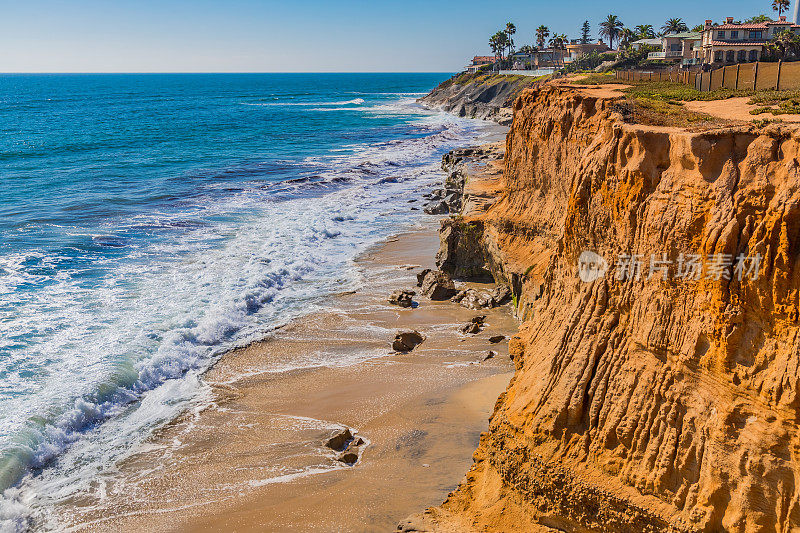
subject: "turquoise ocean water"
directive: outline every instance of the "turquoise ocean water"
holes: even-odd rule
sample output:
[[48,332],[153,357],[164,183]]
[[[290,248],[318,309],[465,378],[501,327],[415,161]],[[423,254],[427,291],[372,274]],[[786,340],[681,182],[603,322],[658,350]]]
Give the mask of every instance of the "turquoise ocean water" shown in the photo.
[[321,297],[355,286],[358,280],[352,261],[359,251],[425,217],[406,203],[441,179],[437,166],[444,151],[477,140],[485,127],[476,122],[422,109],[413,101],[446,78],[447,74],[189,74],[185,75],[0,75],[0,494],[0,530],[23,530],[38,508],[73,493],[191,403],[201,388],[200,374],[225,350],[258,338],[292,318],[311,311]]

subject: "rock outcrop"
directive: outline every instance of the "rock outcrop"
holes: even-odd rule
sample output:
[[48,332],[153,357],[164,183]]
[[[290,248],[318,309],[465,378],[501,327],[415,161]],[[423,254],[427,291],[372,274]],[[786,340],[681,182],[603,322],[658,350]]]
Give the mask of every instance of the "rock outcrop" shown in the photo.
[[442,167],[446,174],[445,189],[455,191],[458,195],[458,204],[460,211],[454,214],[459,216],[442,219],[441,244],[436,259],[441,270],[454,278],[481,281],[492,281],[490,266],[491,256],[486,253],[483,238],[483,223],[477,215],[485,213],[495,201],[499,186],[502,180],[502,160],[505,148],[497,143],[482,146],[453,150],[443,157]]
[[414,330],[415,331],[401,331],[397,333],[392,343],[392,349],[397,352],[402,353],[406,353],[411,351],[424,341],[425,339],[419,332]]
[[498,74],[459,74],[445,81],[426,96],[417,100],[422,104],[429,107],[441,109],[463,117],[493,120],[504,125],[510,125],[512,117],[510,107],[517,95],[523,90],[536,82],[533,77],[519,76],[506,76]]
[[[783,125],[749,126],[694,132],[624,123],[614,98],[591,97],[571,88],[544,86],[524,92],[514,103],[514,121],[507,140],[502,192],[485,213],[445,224],[439,268],[453,275],[486,270],[512,288],[522,326],[509,345],[516,372],[506,392],[498,399],[488,432],[483,434],[470,472],[443,505],[415,518],[432,530],[512,531],[551,528],[567,531],[641,532],[646,531],[793,531],[800,526],[800,148],[800,133]],[[609,269],[582,282],[579,260],[587,250],[605,259]],[[684,274],[690,258],[698,256],[703,272],[699,279]]]
[[347,443],[353,439],[353,436],[349,428],[345,428],[345,429],[338,431],[324,442],[325,446],[333,450],[339,451],[343,451],[346,447]]
[[421,288],[423,294],[433,300],[447,300],[456,294],[455,284],[449,275],[441,271],[428,271],[425,275],[422,281]]
[[388,299],[388,301],[390,304],[405,308],[409,308],[414,305],[413,298],[416,294],[414,290],[402,289],[400,290],[396,290],[391,293]]
[[467,289],[459,296],[458,301],[460,305],[467,308],[476,310],[495,307],[496,303],[491,295],[477,291],[473,289]]
[[349,427],[338,431],[325,441],[324,446],[332,450],[340,452],[336,458],[337,461],[350,465],[354,464],[361,458],[359,454],[366,445],[366,441],[361,437],[353,435]]

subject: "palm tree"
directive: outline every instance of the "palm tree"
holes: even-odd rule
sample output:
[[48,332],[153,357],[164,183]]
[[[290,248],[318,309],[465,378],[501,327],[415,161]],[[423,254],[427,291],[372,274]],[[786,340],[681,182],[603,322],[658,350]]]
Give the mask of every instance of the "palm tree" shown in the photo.
[[633,31],[637,39],[652,39],[656,37],[652,24],[636,25]]
[[520,53],[526,54],[529,58],[526,64],[530,65],[530,58],[536,51],[535,47],[528,45],[523,45],[519,50]]
[[507,46],[509,51],[508,56],[509,58],[513,54],[514,42],[512,36],[516,33],[516,28],[514,24],[509,21],[506,25],[505,33],[507,37]]
[[[499,48],[499,40],[497,34],[491,36],[488,43],[491,50],[496,61],[498,56]],[[494,71],[494,64],[493,69]]]
[[766,45],[768,50],[775,56],[780,59],[785,59],[792,56],[796,56],[800,50],[800,37],[790,30],[785,30],[777,35],[775,39]]
[[613,42],[618,39],[621,30],[624,26],[623,24],[616,15],[609,14],[606,20],[600,23],[600,36],[609,38],[609,47],[613,49]]
[[788,11],[790,4],[790,0],[773,0],[772,6],[773,10],[778,12],[778,16],[780,17],[784,11]]
[[554,63],[558,64],[563,58],[563,54],[557,54],[556,51],[560,50],[564,50],[568,41],[566,34],[561,34],[555,33],[549,42],[549,46],[554,50],[552,55]]
[[[566,34],[562,33],[563,34],[557,34],[558,38],[558,49],[565,51],[567,50],[567,45],[569,44],[569,40]],[[559,54],[559,60],[563,67],[563,62],[564,56],[563,54]]]
[[628,28],[622,28],[620,32],[619,40],[620,48],[627,48],[632,41],[636,40],[636,36],[632,30]]
[[535,35],[536,33],[536,41],[539,48],[543,48],[546,40],[550,33],[549,28],[541,24],[536,30]]
[[[665,23],[661,28],[661,29],[664,34],[677,33],[688,31],[688,26],[683,22],[681,18],[669,18]],[[786,0],[787,2],[790,0]],[[781,0],[774,0],[779,1]]]
[[508,46],[508,38],[507,34],[503,31],[498,31],[497,34],[498,38],[498,42],[500,49],[500,54],[501,64],[505,57],[504,53]]
[[491,37],[489,41],[489,45],[495,57],[500,59],[502,65],[504,51],[507,45],[507,37],[504,31],[498,31]]
[[505,32],[509,37],[513,36],[516,32],[516,28],[515,25],[511,22],[507,22]]

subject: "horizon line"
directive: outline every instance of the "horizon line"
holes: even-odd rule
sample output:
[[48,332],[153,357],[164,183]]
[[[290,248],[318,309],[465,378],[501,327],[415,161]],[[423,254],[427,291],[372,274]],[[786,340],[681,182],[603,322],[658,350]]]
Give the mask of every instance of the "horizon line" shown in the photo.
[[102,75],[131,74],[138,75],[145,74],[149,75],[166,74],[449,74],[463,71],[139,71],[104,71],[100,72],[82,71],[63,71],[65,72],[55,71],[50,72],[44,71],[29,72],[25,71],[17,72],[0,72],[0,76],[5,75]]

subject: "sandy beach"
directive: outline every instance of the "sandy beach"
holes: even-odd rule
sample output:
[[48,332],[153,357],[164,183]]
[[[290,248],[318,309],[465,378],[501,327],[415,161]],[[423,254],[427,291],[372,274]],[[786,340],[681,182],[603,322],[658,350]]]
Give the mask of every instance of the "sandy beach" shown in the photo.
[[[73,499],[60,507],[57,519],[77,531],[388,531],[408,515],[441,502],[463,477],[498,395],[505,389],[514,368],[507,351],[507,339],[493,345],[488,339],[494,335],[510,335],[517,328],[509,305],[477,312],[451,302],[434,302],[418,294],[416,308],[404,309],[388,304],[387,297],[394,288],[415,288],[416,272],[432,265],[438,244],[437,223],[433,218],[423,227],[385,242],[357,260],[364,279],[361,290],[332,297],[325,310],[294,321],[265,340],[227,354],[205,375],[206,400],[160,431],[109,475],[96,482],[96,490],[79,501]],[[354,466],[343,465],[323,443],[328,436],[347,426],[369,443]],[[391,354],[390,343],[397,329],[417,329],[427,337],[411,354]],[[458,328],[478,314],[487,315],[485,329],[477,335],[464,335]],[[325,366],[302,365],[308,354],[326,351],[332,363]],[[484,361],[490,349],[498,354]]]

